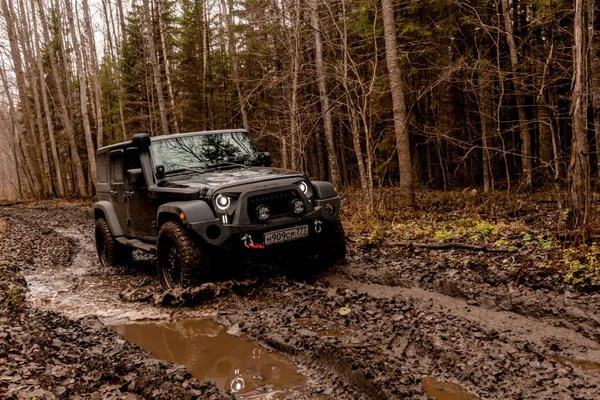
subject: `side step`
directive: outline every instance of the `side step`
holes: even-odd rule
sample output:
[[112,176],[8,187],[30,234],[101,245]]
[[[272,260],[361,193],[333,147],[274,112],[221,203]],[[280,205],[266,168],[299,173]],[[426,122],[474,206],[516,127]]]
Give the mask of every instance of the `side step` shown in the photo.
[[128,239],[122,236],[116,238],[115,237],[116,241],[123,245],[136,249],[156,254],[157,250],[157,245],[141,241],[137,239]]

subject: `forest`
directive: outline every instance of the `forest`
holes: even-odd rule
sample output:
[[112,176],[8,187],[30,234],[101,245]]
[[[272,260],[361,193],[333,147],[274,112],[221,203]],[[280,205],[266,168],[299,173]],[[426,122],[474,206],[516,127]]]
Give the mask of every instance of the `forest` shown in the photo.
[[85,198],[93,195],[96,170],[95,151],[100,147],[128,139],[138,131],[154,135],[215,129],[248,128],[261,149],[271,152],[275,166],[301,170],[313,178],[330,180],[336,187],[361,190],[367,210],[376,208],[381,188],[398,188],[398,201],[413,204],[415,188],[448,190],[470,188],[511,193],[543,189],[558,193],[575,225],[588,222],[593,182],[600,171],[600,48],[598,6],[593,0],[464,0],[326,0],[77,0],[0,0],[2,20],[0,135],[0,198]]

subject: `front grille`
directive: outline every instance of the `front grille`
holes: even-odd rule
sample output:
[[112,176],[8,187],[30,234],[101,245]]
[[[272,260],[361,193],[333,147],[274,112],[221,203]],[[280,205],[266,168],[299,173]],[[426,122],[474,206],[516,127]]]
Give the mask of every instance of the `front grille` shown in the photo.
[[256,208],[261,205],[269,208],[270,213],[269,220],[272,219],[286,216],[293,215],[292,205],[290,204],[293,199],[302,199],[296,190],[288,190],[286,191],[276,192],[263,194],[249,197],[247,203],[247,210],[249,219],[254,223],[260,223],[265,222],[258,219],[256,212]]

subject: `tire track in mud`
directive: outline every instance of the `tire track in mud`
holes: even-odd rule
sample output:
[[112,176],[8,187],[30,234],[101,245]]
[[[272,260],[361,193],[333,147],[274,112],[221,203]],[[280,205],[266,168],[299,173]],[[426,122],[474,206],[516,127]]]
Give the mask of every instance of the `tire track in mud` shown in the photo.
[[[259,269],[254,273],[267,275],[251,293],[244,295],[231,292],[200,307],[173,309],[119,300],[119,294],[126,288],[148,286],[152,289],[157,287],[155,278],[142,272],[103,271],[96,259],[91,218],[64,219],[67,213],[28,210],[28,214],[35,214],[56,232],[75,243],[70,263],[43,270],[33,270],[26,273],[34,301],[38,307],[53,310],[74,318],[97,316],[107,321],[151,319],[171,320],[210,315],[231,330],[289,355],[307,373],[313,396],[340,398],[422,398],[427,395],[421,381],[432,376],[439,380],[458,383],[470,392],[484,398],[596,398],[600,390],[600,369],[582,367],[574,360],[581,359],[600,360],[600,347],[597,341],[568,327],[557,327],[544,318],[537,319],[504,311],[496,311],[475,304],[471,301],[424,289],[407,277],[405,286],[377,284],[377,276],[393,273],[402,276],[402,270],[385,270],[379,263],[370,265],[356,259],[312,279],[288,278]],[[350,307],[350,314],[343,316],[338,312],[340,307]],[[373,274],[357,274],[352,271],[368,268]]]

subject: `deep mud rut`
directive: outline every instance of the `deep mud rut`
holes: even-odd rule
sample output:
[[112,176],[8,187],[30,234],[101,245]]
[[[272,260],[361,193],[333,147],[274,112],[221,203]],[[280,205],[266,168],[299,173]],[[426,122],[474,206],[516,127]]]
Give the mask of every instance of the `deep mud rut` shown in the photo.
[[[600,397],[600,295],[540,289],[526,285],[516,287],[503,280],[501,271],[493,269],[502,259],[493,259],[472,269],[459,270],[431,261],[428,251],[412,252],[384,249],[373,254],[351,249],[347,263],[310,277],[291,271],[284,272],[269,266],[251,265],[235,266],[234,281],[218,282],[190,292],[156,295],[160,290],[153,268],[153,259],[140,255],[130,269],[104,270],[97,261],[93,240],[93,221],[87,207],[49,206],[0,208],[0,220],[6,221],[11,235],[18,235],[20,230],[10,228],[33,221],[40,237],[52,236],[54,248],[40,249],[21,271],[27,283],[29,300],[36,309],[60,314],[71,319],[98,318],[103,324],[123,326],[133,322],[156,321],[171,324],[197,318],[209,318],[223,325],[228,333],[252,340],[291,359],[306,380],[297,388],[284,393],[290,398],[328,399],[451,398],[536,398],[595,399]],[[22,241],[35,241],[37,237],[22,237]]]

